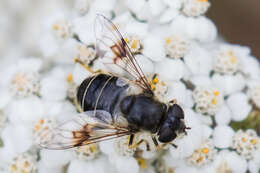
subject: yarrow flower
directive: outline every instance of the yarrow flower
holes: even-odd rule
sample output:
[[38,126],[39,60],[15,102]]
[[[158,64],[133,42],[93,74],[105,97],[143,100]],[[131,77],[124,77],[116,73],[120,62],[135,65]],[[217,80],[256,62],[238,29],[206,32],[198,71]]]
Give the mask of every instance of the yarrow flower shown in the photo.
[[207,11],[210,6],[210,2],[207,0],[184,0],[184,5],[183,10],[184,14],[186,14],[188,16],[198,16],[203,15],[206,11],[207,13]]
[[14,74],[11,81],[9,85],[10,93],[11,91],[12,95],[19,97],[26,97],[39,94],[40,87],[39,78],[39,74],[35,73],[18,72]]
[[[3,26],[8,26],[4,31],[5,35],[0,42],[6,43],[15,42],[18,36],[23,33],[19,43],[7,48],[1,46],[0,85],[0,172],[17,173],[43,173],[47,172],[90,173],[109,173],[113,172],[136,173],[181,173],[186,172],[201,173],[258,173],[260,169],[260,140],[258,132],[260,100],[260,89],[259,85],[260,65],[256,58],[251,55],[248,47],[230,44],[218,40],[217,29],[215,25],[205,14],[211,5],[209,0],[128,0],[121,2],[114,0],[77,0],[72,4],[68,2],[62,3],[58,1],[54,3],[51,9],[46,9],[48,1],[37,1],[37,11],[33,16],[30,3],[11,2],[13,8],[7,8],[0,11],[4,20],[8,19],[19,12],[19,17],[27,19],[26,22],[14,22],[10,20],[4,21]],[[103,72],[127,78],[129,74],[119,67],[114,65],[112,61],[107,62],[107,56],[118,56],[116,52],[118,47],[113,47],[115,52],[100,52],[96,54],[96,38],[100,33],[95,30],[97,25],[96,14],[102,14],[113,22],[128,45],[147,80],[148,84],[153,92],[153,99],[165,104],[167,109],[175,102],[184,110],[184,121],[187,128],[185,133],[178,133],[175,139],[169,143],[160,143],[158,135],[140,131],[136,133],[131,145],[129,145],[130,135],[124,136],[103,141],[74,148],[70,150],[49,150],[38,147],[40,140],[48,138],[51,130],[55,129],[56,125],[71,120],[75,114],[83,110],[77,102],[77,89],[83,81],[95,72]],[[139,88],[123,80],[117,80],[116,85],[120,86],[129,85],[126,95],[140,93]],[[114,125],[127,121],[126,117],[119,116]],[[32,48],[28,43],[35,36],[39,37]],[[106,34],[108,40],[118,44],[118,40]],[[10,26],[14,28],[22,28],[14,32],[7,32]],[[33,58],[19,58],[29,54],[38,55]],[[77,126],[85,126],[85,121],[77,121]],[[135,66],[129,65],[126,70],[133,71]],[[104,31],[110,28],[104,23]],[[172,121],[177,122],[178,118],[173,117]],[[171,126],[172,130],[179,124]],[[121,114],[118,102],[119,111],[115,113]],[[104,53],[104,58],[98,57]],[[11,3],[4,0],[7,5]]]
[[239,154],[246,159],[252,159],[254,154],[256,151],[256,150],[260,148],[259,145],[260,140],[255,131],[250,129],[249,129],[245,131],[240,130],[237,132],[236,133],[233,138],[233,143],[232,148],[234,148],[237,152]]
[[72,35],[71,28],[71,24],[65,19],[59,19],[54,22],[56,23],[53,23],[52,28],[54,32],[55,35],[59,38],[65,39],[70,37]]
[[42,118],[34,124],[33,131],[33,135],[35,144],[38,145],[42,139],[40,138],[44,138],[47,134],[48,136],[48,134],[55,125],[56,124],[54,120],[50,118],[44,117],[46,118]]
[[203,141],[197,149],[195,149],[191,156],[190,155],[187,159],[190,164],[197,167],[201,167],[206,165],[210,163],[215,159],[213,158],[217,155],[217,151],[214,147],[213,140],[208,139],[204,141]]
[[97,144],[89,144],[91,145],[80,146],[82,147],[77,147],[74,151],[78,159],[79,158],[81,160],[91,160],[96,158],[100,154],[99,145]]
[[12,159],[12,160],[8,165],[8,167],[6,169],[7,172],[14,173],[36,173],[37,171],[36,162],[36,158],[35,158],[31,155],[27,153],[22,153]]
[[224,98],[220,91],[217,89],[206,87],[197,87],[193,92],[193,96],[195,103],[195,107],[196,111],[197,111],[204,114],[214,115],[219,109],[223,103],[224,99]]
[[180,36],[175,34],[165,38],[165,44],[166,52],[168,56],[168,57],[173,58],[182,58],[186,55],[189,50],[189,42],[184,38]]

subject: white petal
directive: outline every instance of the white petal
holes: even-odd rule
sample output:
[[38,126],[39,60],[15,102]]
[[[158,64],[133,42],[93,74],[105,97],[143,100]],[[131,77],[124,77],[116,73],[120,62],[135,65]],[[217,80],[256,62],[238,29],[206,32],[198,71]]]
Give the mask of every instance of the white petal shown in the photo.
[[245,119],[251,111],[252,107],[248,102],[248,100],[247,95],[246,95],[243,93],[236,93],[231,95],[230,95],[227,100],[227,104],[230,109],[232,113],[232,120],[237,121],[241,121]]
[[184,61],[187,66],[193,75],[209,75],[213,67],[212,66],[212,59],[210,53],[205,49],[201,47],[197,44],[192,44],[191,49],[188,54],[184,57]]
[[226,158],[225,158],[228,163],[228,164],[232,170],[232,172],[241,173],[245,173],[247,169],[247,163],[245,159],[244,159],[234,152],[230,152],[227,156],[226,154]]
[[226,125],[230,123],[231,119],[231,112],[229,108],[230,107],[228,107],[225,105],[223,105],[217,113],[216,112],[215,119],[217,124],[220,125]]
[[260,167],[260,165],[253,161],[249,161],[248,164],[248,168],[250,172],[251,173],[259,173]]
[[226,75],[214,74],[212,78],[212,81],[214,85],[218,88],[219,88],[223,91],[225,95],[228,95],[238,91],[241,91],[245,86],[245,80],[241,74],[231,75]]
[[8,91],[8,89],[3,87],[0,87],[0,109],[2,109],[10,102],[12,98]]
[[46,150],[44,149],[40,151],[41,157],[42,162],[50,167],[57,167],[66,165],[73,157],[71,151],[54,150]]
[[259,78],[260,74],[260,69],[259,62],[255,57],[247,56],[245,58],[241,58],[241,70],[247,75],[251,78]]
[[143,41],[143,47],[144,45],[143,54],[149,58],[154,61],[161,61],[166,55],[164,49],[164,43],[162,39],[157,37],[153,35],[148,35]]
[[6,146],[7,144],[12,147],[12,150],[17,153],[21,153],[26,151],[32,146],[33,142],[31,138],[31,134],[29,129],[21,125],[10,125],[3,130],[2,134],[2,138],[5,143]]
[[20,99],[22,100],[13,101],[11,105],[7,108],[9,119],[12,123],[17,124],[23,123],[30,124],[34,121],[38,120],[39,119],[43,116],[44,112],[44,108],[42,103],[40,99],[37,97],[28,97],[30,98]]
[[164,60],[159,62],[155,64],[155,72],[159,74],[163,79],[168,80],[180,80],[184,75],[184,64],[181,60],[175,59],[171,59],[165,58]]
[[137,55],[135,56],[137,61],[137,62],[140,66],[140,67],[146,76],[153,73],[154,69],[154,67],[153,63],[149,59],[142,55]]
[[218,125],[220,126],[216,126],[214,130],[213,135],[214,145],[219,148],[227,148],[231,146],[232,144],[232,138],[234,134],[234,132],[232,128],[231,127],[222,125],[223,126]]
[[196,75],[194,76],[190,79],[192,83],[196,86],[212,86],[212,82],[211,80],[208,76],[200,75]]
[[161,13],[162,11],[165,7],[163,3],[162,4],[160,0],[150,0],[149,2],[151,13],[155,16]]
[[138,173],[139,171],[139,166],[135,158],[131,157],[128,157],[118,156],[113,159],[115,159],[114,162],[116,168],[118,172],[131,173]]

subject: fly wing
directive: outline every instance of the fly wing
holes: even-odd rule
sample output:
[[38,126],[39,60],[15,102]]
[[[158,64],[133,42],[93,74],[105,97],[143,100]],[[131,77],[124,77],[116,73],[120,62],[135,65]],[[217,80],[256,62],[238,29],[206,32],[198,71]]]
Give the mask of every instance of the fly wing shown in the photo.
[[[119,31],[115,25],[108,19],[102,15],[97,15],[95,25],[96,43],[96,47],[97,55],[103,59],[106,64],[110,65],[114,65],[118,67],[128,74],[130,82],[131,81],[145,91],[150,92],[148,93],[153,93],[150,86],[148,81],[143,72],[134,55],[131,51],[129,47]],[[117,73],[113,75],[119,76]]]
[[59,125],[58,127],[52,129],[40,137],[41,139],[40,145],[42,148],[53,149],[66,149],[94,143],[115,138],[116,138],[134,133],[131,129],[129,129],[127,124],[121,122],[117,124],[112,118],[110,113],[102,110],[97,110],[95,111],[89,111],[82,113],[78,115],[73,115],[75,118]]

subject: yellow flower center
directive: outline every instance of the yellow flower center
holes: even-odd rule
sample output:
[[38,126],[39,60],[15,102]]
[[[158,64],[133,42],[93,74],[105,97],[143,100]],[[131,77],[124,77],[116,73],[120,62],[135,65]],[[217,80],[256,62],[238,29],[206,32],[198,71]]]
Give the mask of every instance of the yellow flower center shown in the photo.
[[203,159],[203,157],[199,157],[196,161],[198,163],[200,163]]
[[132,47],[134,49],[136,49],[137,48],[138,40],[133,40]]
[[218,96],[219,94],[219,90],[218,92],[217,90],[213,92],[214,96]]
[[242,142],[246,142],[248,140],[244,137],[240,140],[242,140]]
[[207,148],[202,148],[201,152],[202,150],[202,153],[207,154],[209,153],[209,149]]
[[216,97],[215,99],[214,97],[211,101],[212,104],[216,105],[217,103]]
[[53,24],[52,28],[54,28],[52,29],[57,31],[59,28],[60,27],[56,24]]
[[254,145],[255,145],[259,142],[258,141],[257,139],[254,139],[250,140],[250,143]]
[[159,80],[156,76],[152,81],[154,83],[152,84],[157,84]]
[[168,36],[165,40],[165,42],[167,45],[171,43],[171,38],[169,37]]
[[67,79],[68,82],[72,82],[73,78],[72,74],[68,74]]
[[11,171],[13,172],[17,170],[17,166],[14,164],[12,165],[11,166]]

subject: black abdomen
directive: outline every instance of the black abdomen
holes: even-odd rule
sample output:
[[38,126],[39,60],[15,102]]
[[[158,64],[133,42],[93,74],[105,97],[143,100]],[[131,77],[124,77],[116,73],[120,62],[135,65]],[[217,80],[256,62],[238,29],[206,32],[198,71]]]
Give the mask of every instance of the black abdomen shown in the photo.
[[104,74],[98,74],[100,75],[90,77],[84,80],[81,84],[78,89],[77,96],[78,103],[80,104],[83,111],[94,110],[96,106],[97,111],[98,110],[104,110],[112,114],[114,114],[126,89],[128,88],[128,85],[119,85],[118,78],[118,77],[108,75]]

